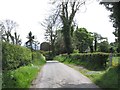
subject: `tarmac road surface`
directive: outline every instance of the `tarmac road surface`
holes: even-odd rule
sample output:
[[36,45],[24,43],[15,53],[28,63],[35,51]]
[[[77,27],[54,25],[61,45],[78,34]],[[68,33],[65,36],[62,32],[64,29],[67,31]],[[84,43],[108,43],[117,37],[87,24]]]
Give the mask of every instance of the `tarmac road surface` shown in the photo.
[[32,84],[31,88],[98,88],[99,90],[99,87],[91,82],[92,81],[85,76],[79,72],[64,64],[57,61],[47,61],[47,62],[43,67],[41,71],[38,75],[36,79],[32,82]]

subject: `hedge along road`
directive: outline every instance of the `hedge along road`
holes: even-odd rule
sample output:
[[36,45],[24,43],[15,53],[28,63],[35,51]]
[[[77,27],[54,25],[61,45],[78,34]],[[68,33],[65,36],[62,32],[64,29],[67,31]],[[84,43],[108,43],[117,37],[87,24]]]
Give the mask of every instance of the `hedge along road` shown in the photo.
[[97,85],[93,84],[87,77],[83,75],[79,72],[71,68],[66,65],[64,65],[64,64],[57,61],[47,61],[47,62],[43,67],[41,71],[38,75],[36,79],[32,82],[32,84],[31,88],[96,88],[100,89]]

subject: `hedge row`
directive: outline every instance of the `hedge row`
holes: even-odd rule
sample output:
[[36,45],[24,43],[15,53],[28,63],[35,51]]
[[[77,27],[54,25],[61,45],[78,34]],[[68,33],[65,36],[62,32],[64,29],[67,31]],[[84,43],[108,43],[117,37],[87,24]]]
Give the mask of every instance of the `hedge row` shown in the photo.
[[120,55],[120,53],[118,53],[115,55],[119,57]]
[[32,52],[33,56],[33,63],[35,63],[39,65],[40,65],[46,62],[46,60],[45,56],[38,51],[34,52]]
[[26,65],[32,62],[32,55],[31,51],[27,48],[16,45],[13,45],[6,43],[3,42],[2,45],[2,66],[3,70],[6,70],[15,69],[21,66]]
[[78,64],[82,62],[84,62],[88,64],[86,65],[91,65],[99,67],[105,67],[106,65],[107,59],[108,61],[109,54],[107,53],[78,53],[78,54],[64,55],[66,54],[56,57],[58,58],[55,58],[60,60],[62,57],[62,61],[60,62],[63,62],[67,60],[68,62],[72,62],[76,64]]
[[51,50],[50,52],[48,51],[39,51],[45,56],[46,60],[53,60],[53,59],[54,55],[53,57]]

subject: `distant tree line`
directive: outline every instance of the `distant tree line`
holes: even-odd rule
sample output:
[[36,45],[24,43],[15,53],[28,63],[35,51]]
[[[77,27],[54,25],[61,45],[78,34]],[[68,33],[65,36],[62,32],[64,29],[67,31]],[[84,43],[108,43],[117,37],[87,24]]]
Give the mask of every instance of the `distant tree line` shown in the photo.
[[[17,23],[11,20],[7,19],[8,20],[0,21],[0,29],[2,32],[2,41],[6,42],[17,45],[21,45],[22,41],[21,43],[20,35],[17,34],[16,29],[16,27],[19,25]],[[14,32],[13,34],[11,33]]]
[[[20,39],[20,35],[16,32],[18,31],[16,30],[19,25],[18,26],[17,22],[14,21],[9,19],[5,19],[7,20],[0,21],[0,30],[2,33],[2,41],[5,42],[15,45],[21,45],[22,43],[22,39]],[[28,41],[25,42],[25,46],[31,49],[32,50],[38,50],[37,46],[38,47],[40,48],[40,42],[39,42],[33,39],[35,39],[35,38],[34,34],[33,36],[31,30],[28,34],[27,39],[28,37]]]
[[108,10],[111,12],[111,15],[109,16],[112,23],[113,23],[113,28],[114,26],[115,30],[113,33],[114,34],[116,38],[114,43],[110,44],[112,45],[116,47],[117,47],[117,52],[120,52],[120,2],[101,2],[101,4],[103,4],[106,8]]
[[[46,39],[50,44],[52,48],[51,49],[53,55],[56,54],[65,53],[69,54],[74,52],[74,50],[78,50],[78,52],[82,52],[80,53],[87,52],[109,52],[111,47],[114,47],[114,43],[110,43],[109,45],[108,39],[95,32],[88,32],[88,31],[85,27],[81,27],[79,28],[75,22],[74,18],[76,13],[77,13],[82,6],[84,6],[87,1],[85,0],[79,2],[75,1],[71,2],[68,0],[65,1],[67,2],[56,2],[58,1],[52,2],[52,4],[57,6],[57,7],[49,17],[44,20],[46,21],[42,23],[42,26],[44,26],[46,31],[46,33],[45,35],[47,39]],[[115,48],[119,46],[119,45],[115,47]],[[119,37],[118,33],[116,36],[118,35]],[[115,31],[114,34],[116,33]],[[119,39],[118,40],[119,42]]]

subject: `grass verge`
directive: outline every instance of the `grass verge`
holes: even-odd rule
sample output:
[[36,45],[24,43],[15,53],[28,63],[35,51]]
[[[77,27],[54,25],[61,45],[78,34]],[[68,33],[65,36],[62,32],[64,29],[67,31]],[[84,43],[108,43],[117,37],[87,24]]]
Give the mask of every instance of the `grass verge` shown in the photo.
[[45,61],[41,61],[35,60],[34,63],[27,66],[24,66],[19,68],[15,70],[5,71],[3,74],[3,86],[1,87],[6,88],[29,88],[32,82],[36,77],[37,76],[39,71],[40,71],[42,67],[45,63]]
[[91,79],[92,83],[93,82],[101,88],[103,88],[103,90],[119,90],[120,88],[120,86],[117,84],[119,84],[119,80],[118,73],[120,73],[118,70],[118,67],[113,67],[106,69],[108,70],[96,71],[92,71],[87,69],[80,66],[74,65],[76,64],[64,63],[67,65],[73,68],[81,73]]
[[[71,60],[66,60],[65,58],[61,57],[57,57],[57,58],[54,60],[58,60],[57,59],[58,58],[59,60],[60,61],[69,66],[77,70],[83,74],[84,75],[91,79],[91,81],[97,85],[104,90],[120,90],[120,84],[119,86],[120,82],[120,77],[119,79],[120,73],[120,67],[118,63],[119,58],[118,57],[114,57],[113,60],[112,64],[113,66],[106,69],[101,69],[95,70],[91,65],[90,63],[89,66],[86,67],[86,63],[83,62],[82,65],[80,61],[78,64],[77,64],[73,62],[68,62]],[[84,67],[85,64],[85,69]]]

